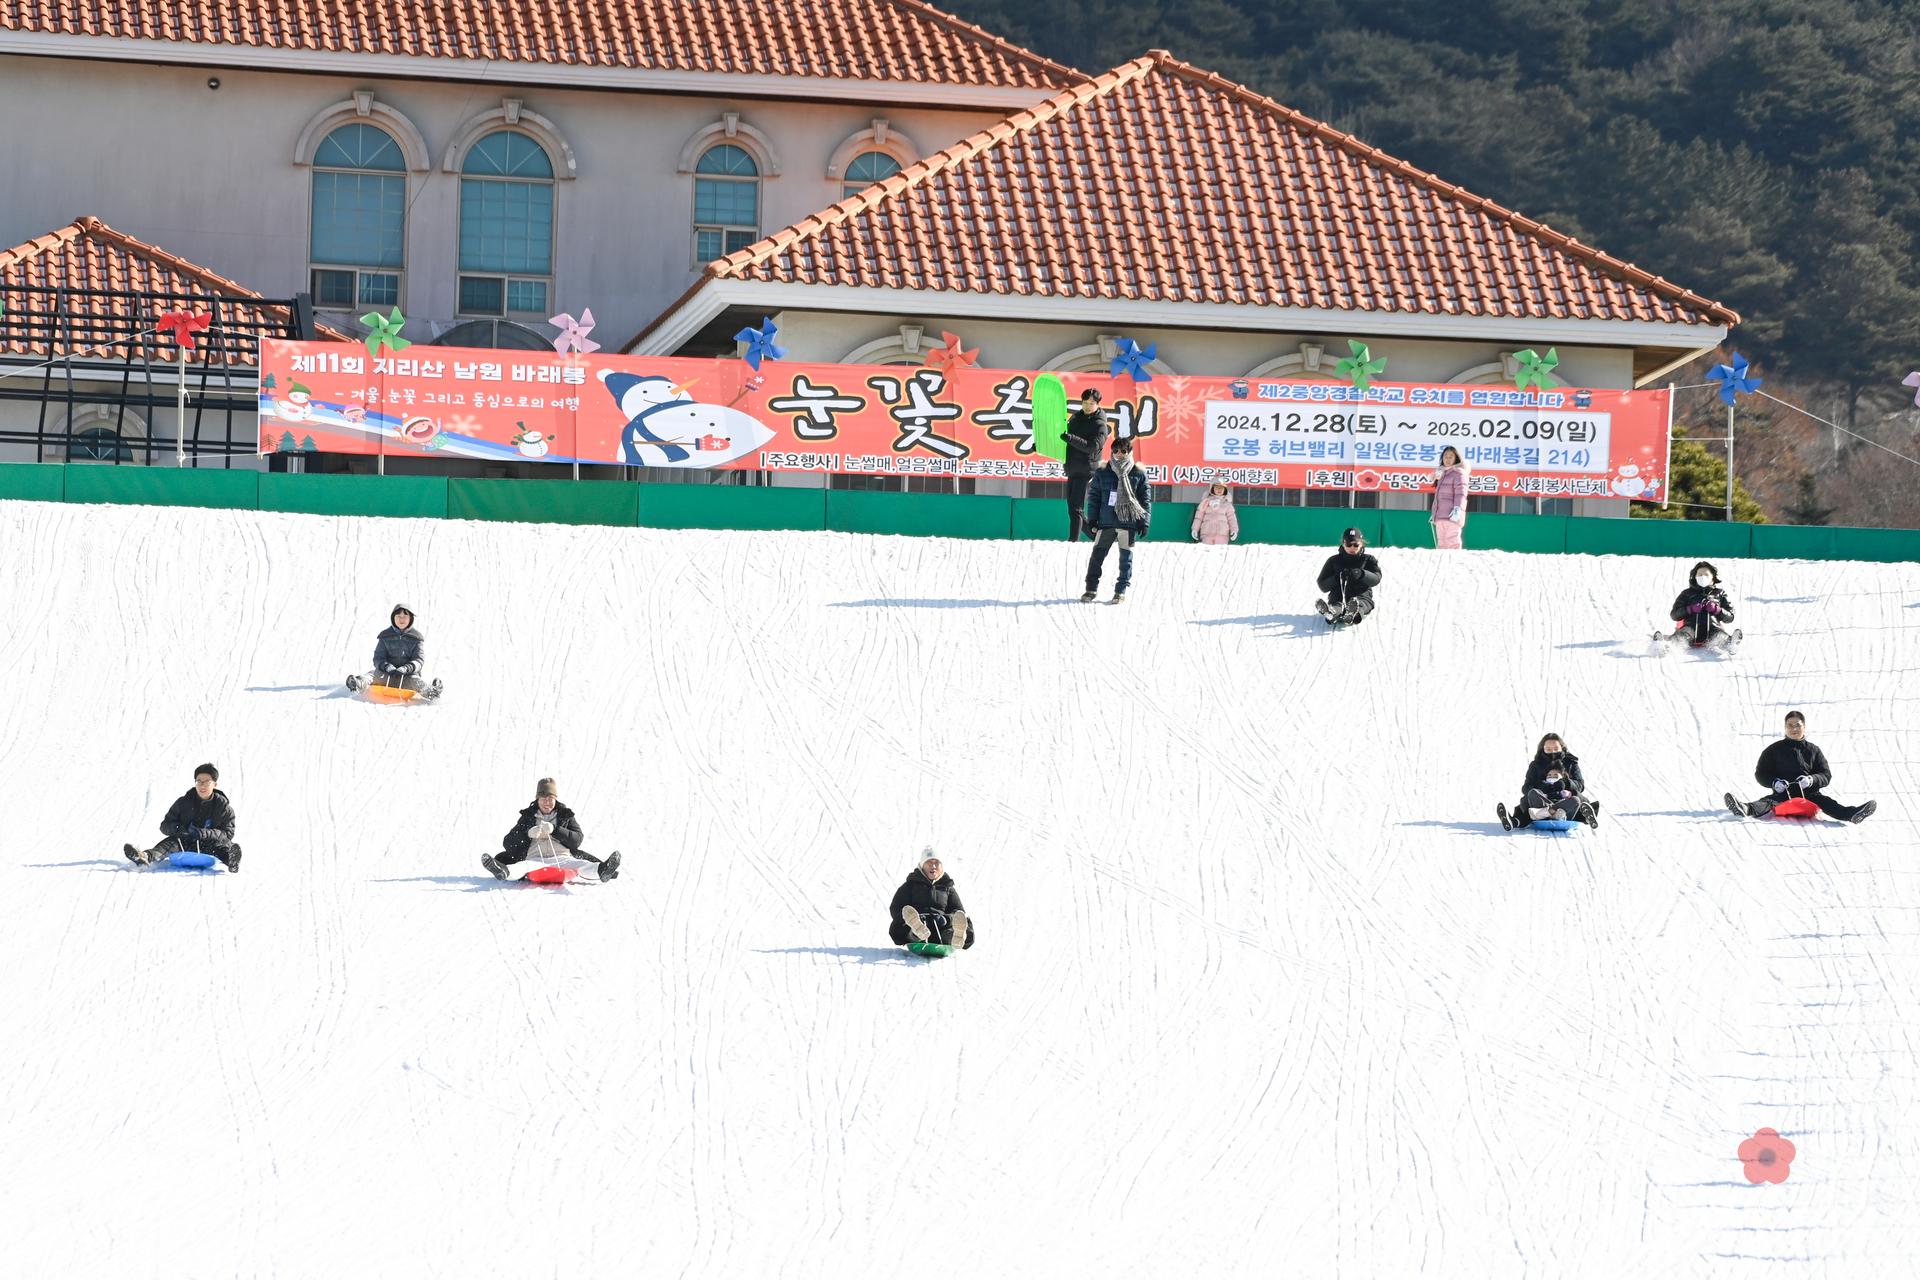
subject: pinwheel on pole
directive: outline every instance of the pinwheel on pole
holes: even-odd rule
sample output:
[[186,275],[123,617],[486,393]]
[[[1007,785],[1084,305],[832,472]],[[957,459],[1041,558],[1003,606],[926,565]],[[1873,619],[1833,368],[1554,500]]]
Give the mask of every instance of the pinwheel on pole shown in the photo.
[[1350,357],[1336,361],[1336,371],[1339,376],[1348,380],[1363,394],[1369,389],[1372,379],[1386,372],[1387,361],[1383,358],[1376,360],[1371,357],[1369,345],[1349,338]]
[[1158,343],[1150,343],[1143,348],[1129,337],[1120,337],[1115,343],[1116,355],[1110,363],[1110,376],[1116,377],[1125,372],[1135,383],[1153,380],[1148,366],[1156,357]]
[[1564,384],[1553,373],[1558,361],[1556,348],[1549,348],[1544,357],[1529,349],[1514,352],[1514,381],[1517,390],[1525,391],[1530,384],[1540,391],[1550,390]]
[[950,377],[959,370],[976,366],[980,350],[964,348],[960,336],[943,330],[942,337],[942,346],[929,350],[926,361],[926,367],[940,371]]
[[195,347],[195,334],[206,331],[210,325],[210,316],[196,315],[183,311],[173,311],[159,314],[155,327],[157,331],[170,333],[175,341],[178,361],[177,380],[176,465],[183,468],[187,465],[184,442],[186,428],[185,410],[187,377],[186,368],[188,355]]
[[411,341],[400,336],[400,330],[407,321],[396,305],[388,317],[382,317],[377,311],[361,316],[361,323],[369,328],[364,341],[370,356],[378,357],[382,348],[396,352],[403,350],[412,345]]
[[734,335],[734,341],[747,344],[747,348],[743,356],[757,373],[763,360],[778,360],[784,358],[786,350],[774,342],[778,329],[770,317],[764,317],[761,328],[745,327]]
[[1762,379],[1748,376],[1749,362],[1736,351],[1732,353],[1731,362],[1714,366],[1707,375],[1710,381],[1719,383],[1718,394],[1727,407],[1726,464],[1727,479],[1725,519],[1731,523],[1733,519],[1735,475],[1734,466],[1734,419],[1736,396],[1756,392],[1762,384]]
[[550,322],[561,330],[553,342],[556,351],[563,354],[570,352],[582,355],[600,350],[602,345],[591,340],[588,335],[596,325],[590,308],[585,308],[577,321],[569,312],[550,317]]

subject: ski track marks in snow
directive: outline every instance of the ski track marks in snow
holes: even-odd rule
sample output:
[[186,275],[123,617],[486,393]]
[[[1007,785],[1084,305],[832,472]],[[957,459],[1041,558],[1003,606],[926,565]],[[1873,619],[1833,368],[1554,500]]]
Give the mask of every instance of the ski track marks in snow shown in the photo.
[[[967,1270],[990,1276],[1275,1274],[1484,1276],[1897,1275],[1920,1246],[1915,979],[1920,927],[1913,777],[1918,567],[1729,562],[1747,643],[1738,657],[1645,656],[1645,616],[1662,614],[1691,561],[1386,550],[1378,615],[1333,635],[1310,612],[1321,548],[1143,546],[1127,604],[1079,604],[1086,545],[565,528],[0,503],[4,762],[24,824],[0,838],[6,1228],[9,1268],[25,1275],[895,1275],[910,1222],[935,1221]],[[1797,705],[1837,768],[1836,795],[1882,806],[1862,827],[1736,821],[1718,805]],[[598,852],[625,851],[621,880],[552,890],[493,882],[477,865],[550,773]],[[120,859],[209,758],[240,812],[245,876],[134,871]],[[983,934],[966,956],[928,963],[887,945],[884,904],[928,843],[945,857]],[[1601,829],[1562,838],[1497,831],[1536,738],[1564,733],[1604,804]],[[379,708],[344,695],[395,601],[413,606],[448,694],[434,706]],[[1747,1186],[1734,1150],[1764,1124],[1800,1148],[1786,1185]]]

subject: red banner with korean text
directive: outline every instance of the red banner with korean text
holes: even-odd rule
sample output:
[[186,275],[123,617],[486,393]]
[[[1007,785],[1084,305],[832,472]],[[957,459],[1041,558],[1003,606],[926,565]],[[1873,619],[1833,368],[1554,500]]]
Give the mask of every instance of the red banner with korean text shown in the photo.
[[[660,358],[424,347],[376,356],[348,343],[263,341],[260,422],[262,452],[332,452],[736,470],[1054,480],[1064,476],[1059,463],[1035,451],[1030,394],[1037,372],[981,368],[942,369],[765,361],[757,371],[740,359]],[[1470,493],[1659,500],[1668,484],[1669,392],[1376,382],[1364,392],[1336,381],[1160,375],[1143,381],[1097,374],[1060,374],[1071,398],[1090,387],[1100,390],[1114,435],[1135,440],[1137,458],[1158,483],[1401,491],[1429,490],[1442,448],[1455,445],[1472,468]]]

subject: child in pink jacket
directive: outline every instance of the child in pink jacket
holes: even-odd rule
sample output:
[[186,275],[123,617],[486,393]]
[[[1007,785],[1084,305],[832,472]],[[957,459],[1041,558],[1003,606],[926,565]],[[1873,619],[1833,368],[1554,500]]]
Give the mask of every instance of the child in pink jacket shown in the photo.
[[1191,533],[1193,538],[1207,545],[1222,545],[1238,537],[1237,512],[1226,484],[1216,483],[1210,486],[1209,493],[1197,506],[1192,523]]
[[1455,447],[1447,446],[1441,453],[1441,466],[1435,473],[1436,488],[1430,520],[1433,524],[1437,549],[1462,549],[1462,537],[1466,516],[1468,467]]

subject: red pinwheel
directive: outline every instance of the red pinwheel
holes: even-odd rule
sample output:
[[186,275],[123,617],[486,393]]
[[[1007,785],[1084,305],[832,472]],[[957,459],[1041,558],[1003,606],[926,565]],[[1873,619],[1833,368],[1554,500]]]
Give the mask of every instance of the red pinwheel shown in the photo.
[[964,349],[960,337],[950,332],[942,331],[943,345],[928,352],[926,367],[939,370],[950,376],[958,370],[975,366],[979,356],[979,349]]
[[210,325],[210,317],[206,315],[196,315],[182,311],[161,313],[156,320],[156,331],[171,333],[178,347],[183,353],[195,350],[194,334],[206,331]]

